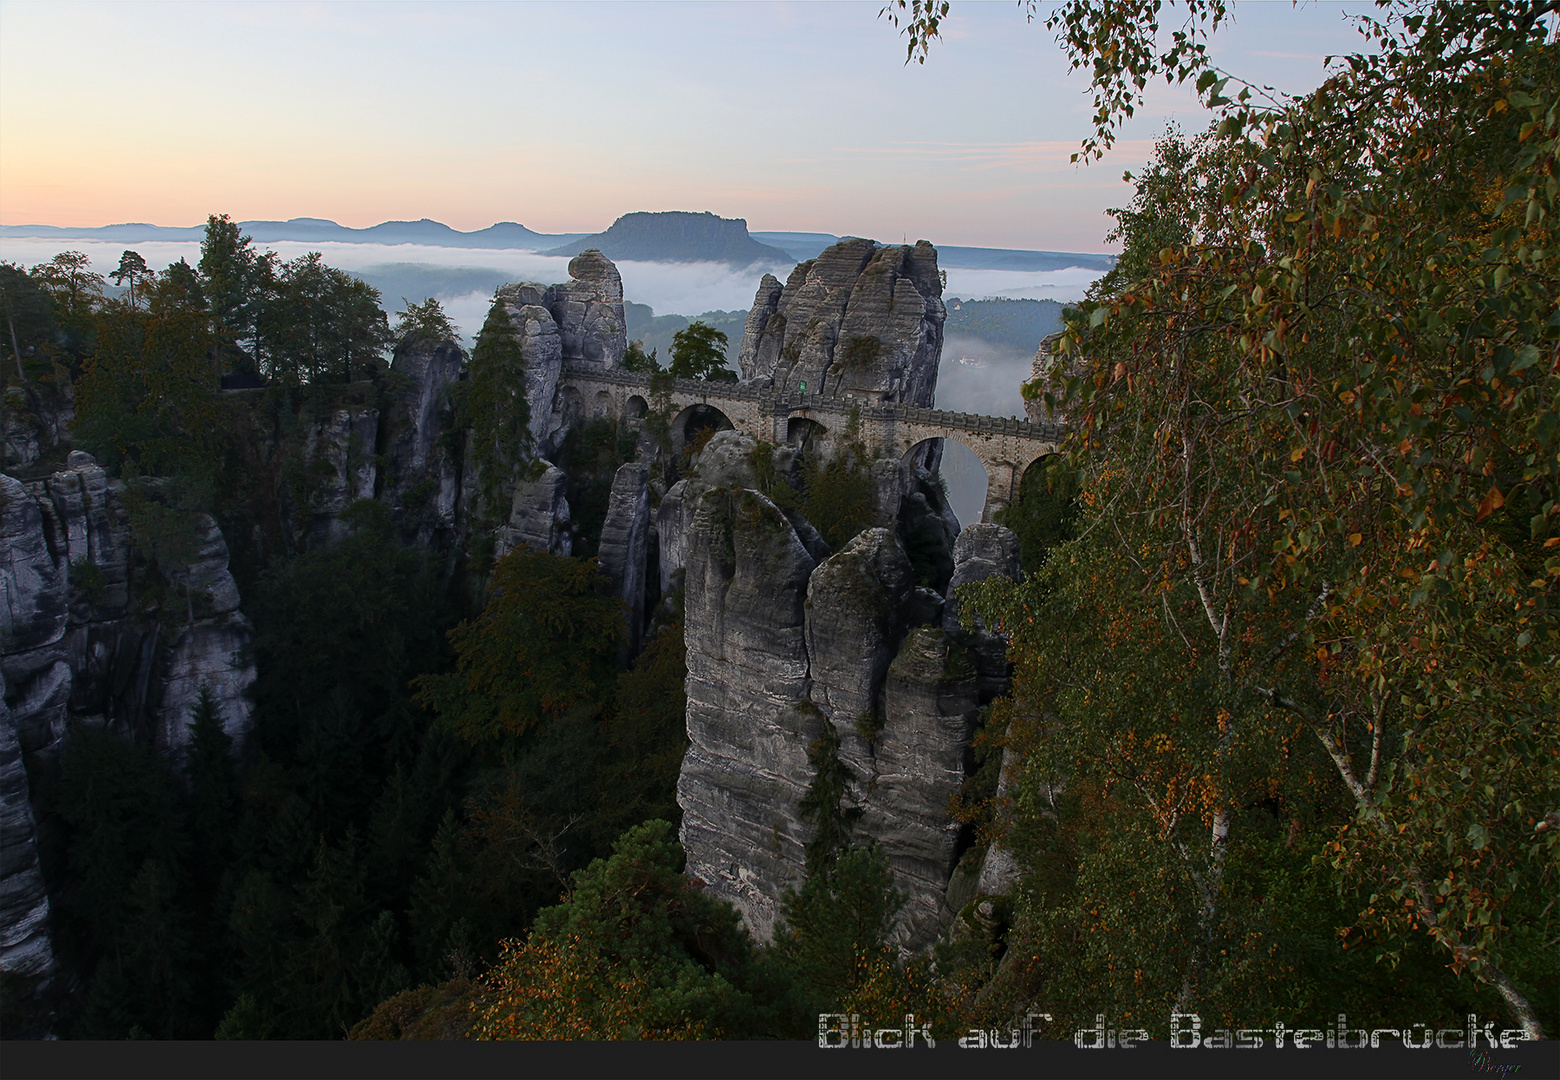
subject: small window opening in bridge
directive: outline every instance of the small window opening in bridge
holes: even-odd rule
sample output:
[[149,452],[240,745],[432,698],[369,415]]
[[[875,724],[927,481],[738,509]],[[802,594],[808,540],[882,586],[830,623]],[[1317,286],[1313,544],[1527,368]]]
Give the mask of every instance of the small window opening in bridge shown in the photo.
[[826,434],[826,430],[823,425],[814,420],[804,417],[793,417],[788,421],[787,430],[787,441],[790,445],[800,448],[805,448],[816,439],[819,443]]
[[702,403],[689,406],[676,417],[671,428],[675,444],[674,449],[682,457],[699,451],[716,432],[733,428],[731,421],[717,408]]
[[566,424],[573,425],[583,414],[583,402],[582,397],[578,390],[571,386],[565,386],[559,396],[562,402],[563,419]]
[[647,415],[648,405],[646,399],[638,395],[631,395],[625,403],[624,417],[631,420],[640,419]]
[[611,416],[613,411],[611,394],[604,390],[596,394],[593,412],[593,416],[599,418]]

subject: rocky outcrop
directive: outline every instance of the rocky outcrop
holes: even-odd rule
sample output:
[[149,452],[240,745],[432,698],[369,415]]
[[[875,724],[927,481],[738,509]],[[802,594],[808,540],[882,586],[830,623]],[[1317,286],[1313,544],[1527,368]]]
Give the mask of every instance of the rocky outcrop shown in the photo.
[[204,686],[216,704],[224,731],[232,738],[234,753],[242,753],[252,726],[251,706],[244,692],[257,676],[253,664],[245,659],[253,630],[241,610],[238,589],[228,568],[228,548],[213,518],[200,514],[200,552],[194,561],[170,575],[175,586],[201,598],[195,610],[199,618],[187,624],[171,644],[162,678],[153,744],[177,765],[182,763],[189,740],[192,711]]
[[598,250],[588,249],[572,259],[568,267],[571,279],[548,289],[546,304],[558,326],[563,358],[597,361],[616,366],[621,364],[627,343],[622,281],[616,266]]
[[943,617],[943,628],[951,632],[960,629],[958,590],[961,585],[982,581],[994,575],[1016,582],[1021,578],[1018,539],[1011,529],[994,523],[974,523],[959,531],[953,547],[954,570],[949,583]]
[[960,827],[949,818],[949,803],[965,780],[965,760],[979,708],[974,660],[958,642],[935,627],[921,626],[909,631],[886,674],[883,693],[885,721],[875,740],[870,788],[863,802],[858,832],[876,842],[889,859],[897,886],[907,899],[898,930],[899,939],[907,948],[920,949],[934,941],[949,918],[945,896],[959,853]]
[[930,243],[880,247],[871,241],[851,238],[834,245],[813,260],[798,265],[782,288],[771,275],[762,280],[745,328],[739,364],[744,379],[764,381],[787,393],[820,393],[836,397],[848,394],[927,407],[933,403],[945,318],[935,249]]
[[[1069,359],[1056,353],[1059,343],[1064,335],[1060,331],[1048,335],[1042,339],[1032,360],[1031,382],[1050,378],[1058,363],[1065,365],[1062,369],[1069,377],[1081,373],[1084,362],[1079,354]],[[1024,397],[1025,418],[1032,423],[1047,423],[1058,419],[1050,413],[1042,397]]]
[[678,574],[687,564],[687,533],[702,493],[716,487],[752,488],[757,484],[752,465],[752,456],[757,446],[756,439],[735,431],[722,431],[716,433],[690,464],[691,474],[672,486],[662,498],[656,513],[656,526],[659,543],[658,554],[661,595],[668,595],[675,590]]
[[53,970],[54,958],[48,928],[50,904],[38,862],[35,823],[20,743],[9,707],[5,703],[6,682],[0,675],[0,971],[32,978],[45,977]]
[[542,472],[533,479],[524,477],[517,483],[512,497],[510,518],[497,532],[495,555],[500,557],[516,546],[525,545],[535,550],[566,556],[571,554],[573,540],[570,525],[570,508],[566,498],[568,479],[562,470],[545,461],[537,461]]
[[678,800],[683,810],[681,833],[689,873],[737,906],[750,930],[762,941],[772,936],[782,890],[800,885],[805,871],[805,845],[813,831],[801,819],[800,802],[812,778],[807,749],[826,721],[810,700],[803,603],[815,563],[778,507],[756,491],[737,488],[711,488],[700,494],[686,537],[687,726],[690,743],[679,778]]
[[340,538],[347,531],[340,514],[353,502],[374,497],[378,473],[375,456],[379,425],[378,409],[337,409],[330,417],[316,424],[309,438],[304,443],[300,457],[303,473],[307,477],[303,505],[292,505],[290,515],[295,531],[305,534],[307,546],[317,546]]
[[0,474],[0,650],[5,654],[27,654],[57,643],[64,635],[69,613],[68,571],[49,544],[44,528],[42,510],[21,482]]
[[627,605],[627,655],[638,654],[645,623],[646,581],[646,559],[650,528],[649,497],[647,482],[649,469],[647,463],[635,461],[620,466],[614,477],[598,550],[599,565],[612,582],[615,591]]
[[530,407],[529,431],[538,454],[547,455],[556,450],[551,438],[561,422],[553,410],[563,355],[562,340],[557,323],[547,305],[547,289],[538,283],[504,284],[497,293],[515,327],[525,365],[527,401]]
[[396,349],[390,372],[401,377],[400,390],[381,429],[378,450],[386,465],[377,496],[388,505],[407,539],[429,545],[440,534],[453,532],[460,492],[460,472],[455,456],[443,438],[453,427],[450,393],[466,362],[465,352],[452,342],[435,343],[418,339],[407,339]]
[[1006,643],[1001,637],[987,630],[975,619],[973,629],[967,632],[961,630],[960,603],[957,592],[960,587],[996,576],[1015,582],[1021,579],[1019,545],[1016,535],[1007,527],[991,523],[975,523],[961,531],[954,545],[954,570],[948,587],[942,620],[942,627],[970,648],[976,667],[981,704],[987,703],[1006,691],[1009,684],[1009,667],[1006,656]]
[[[0,475],[0,773],[0,969],[30,976],[46,974],[52,963],[47,927],[47,902],[38,870],[23,753],[32,754],[45,770],[52,768],[72,723],[103,726],[127,736],[147,738],[177,764],[187,743],[190,712],[203,686],[212,693],[225,729],[240,749],[252,726],[245,691],[256,673],[244,660],[251,635],[228,564],[228,548],[214,520],[202,514],[195,519],[196,553],[187,564],[163,568],[170,611],[140,608],[130,581],[130,531],[119,488],[87,454],[71,453],[66,468],[30,485]],[[151,484],[144,498],[157,498]]]
[[873,775],[872,738],[884,723],[883,680],[905,630],[903,608],[914,587],[911,565],[892,530],[876,528],[863,531],[844,549],[823,561],[812,574],[808,584],[806,634],[812,681],[811,699],[836,726],[840,741],[838,756],[866,785]]

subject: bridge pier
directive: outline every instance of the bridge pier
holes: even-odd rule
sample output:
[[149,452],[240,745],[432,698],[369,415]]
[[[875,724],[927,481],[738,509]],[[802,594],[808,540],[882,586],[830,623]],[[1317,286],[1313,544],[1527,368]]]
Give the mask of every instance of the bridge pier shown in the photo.
[[993,522],[997,513],[1011,503],[1017,496],[1021,474],[1019,468],[1010,462],[1004,461],[982,461],[987,474],[987,494],[981,520],[987,523]]

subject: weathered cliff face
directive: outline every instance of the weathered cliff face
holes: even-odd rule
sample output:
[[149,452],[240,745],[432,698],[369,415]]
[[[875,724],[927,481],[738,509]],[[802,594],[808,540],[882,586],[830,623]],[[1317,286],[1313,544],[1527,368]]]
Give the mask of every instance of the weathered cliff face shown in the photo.
[[903,609],[913,590],[912,567],[892,530],[886,529],[866,529],[840,552],[824,560],[813,573],[808,585],[806,634],[812,679],[811,700],[834,722],[840,738],[839,757],[864,784],[872,774],[871,733],[883,726],[882,682],[905,631]]
[[347,531],[339,516],[353,502],[374,497],[378,478],[375,450],[379,435],[379,411],[373,408],[336,410],[331,416],[311,426],[303,442],[299,459],[299,477],[307,477],[295,496],[290,492],[284,493],[285,513],[305,546],[314,547],[339,539]]
[[49,900],[38,862],[35,821],[29,797],[29,785],[14,721],[5,700],[6,682],[0,674],[0,970],[31,978],[47,978],[54,966],[54,956],[48,932]]
[[[702,464],[683,490],[701,490],[687,538],[688,725],[692,743],[679,786],[690,872],[731,898],[761,941],[773,934],[780,896],[805,877],[805,848],[816,828],[800,815],[800,800],[815,776],[807,748],[824,722],[835,727],[838,760],[849,776],[837,811],[852,844],[875,843],[888,859],[898,888],[908,899],[895,939],[912,950],[931,944],[955,914],[948,893],[964,840],[947,807],[965,779],[966,757],[980,707],[1007,674],[1000,640],[943,628],[943,597],[932,588],[915,588],[913,566],[892,529],[867,529],[837,554],[815,561],[784,514],[751,488],[706,486]],[[961,545],[953,576],[962,583],[1008,569],[1004,553],[1017,544],[1002,526],[981,526]],[[712,471],[732,462],[745,436],[724,432],[710,442]],[[798,576],[809,563],[804,604],[796,611]],[[754,608],[753,596],[768,596],[765,608]]]
[[801,820],[800,802],[811,779],[807,749],[825,721],[810,701],[803,613],[807,584],[815,563],[782,513],[759,492],[738,488],[711,488],[700,494],[687,535],[686,592],[687,722],[690,745],[679,777],[678,800],[683,810],[681,834],[689,872],[736,906],[760,941],[772,936],[780,893],[804,880],[805,844],[812,832]]
[[75,452],[65,469],[31,485],[0,475],[0,709],[0,861],[0,969],[37,975],[49,965],[45,899],[41,899],[23,754],[34,755],[40,769],[52,770],[71,724],[101,725],[129,737],[147,739],[178,766],[188,742],[190,714],[203,685],[212,693],[224,728],[240,751],[251,728],[250,706],[244,694],[256,673],[243,659],[251,637],[220,530],[209,516],[196,517],[197,552],[187,564],[166,569],[168,611],[142,610],[131,590],[130,532],[119,486],[87,454]]
[[570,528],[570,509],[566,496],[568,479],[562,470],[546,461],[540,461],[541,473],[533,479],[522,478],[517,484],[512,498],[510,516],[506,525],[499,529],[496,537],[495,556],[500,557],[516,546],[525,545],[535,550],[565,556],[572,552],[572,534]]
[[504,284],[497,293],[515,327],[526,369],[526,392],[530,410],[529,430],[537,452],[545,457],[555,451],[553,436],[562,419],[553,409],[563,357],[562,338],[556,321],[546,305],[548,289],[538,283]]
[[857,831],[875,841],[886,854],[906,902],[897,934],[907,948],[920,949],[934,941],[951,917],[945,897],[960,850],[960,827],[949,817],[949,803],[965,780],[965,760],[979,708],[973,660],[961,645],[939,629],[925,625],[909,631],[886,675],[884,686],[884,725],[874,744],[871,774]]
[[622,281],[616,266],[597,249],[589,249],[571,259],[568,269],[572,279],[549,288],[546,304],[558,325],[564,358],[596,361],[616,366],[621,364],[627,344]]
[[212,518],[196,515],[197,553],[188,564],[168,569],[168,611],[161,615],[134,607],[128,585],[130,536],[117,485],[87,455],[76,452],[68,468],[30,486],[0,476],[0,533],[8,557],[0,567],[0,669],[7,680],[11,722],[26,752],[53,752],[70,719],[108,726],[128,736],[152,736],[154,743],[177,759],[187,739],[188,714],[203,682],[214,693],[226,730],[240,748],[250,728],[250,708],[243,694],[255,674],[240,658],[252,636],[228,564],[227,545]]
[[756,440],[735,431],[723,431],[715,434],[690,464],[691,473],[667,490],[656,511],[656,526],[659,544],[658,555],[661,595],[667,595],[674,591],[686,564],[688,548],[687,537],[700,497],[705,491],[718,487],[754,488],[757,482],[752,466],[752,455],[756,448]]
[[929,242],[880,248],[871,241],[852,238],[841,242],[795,268],[784,287],[770,274],[761,281],[744,332],[738,363],[744,379],[764,381],[788,393],[821,393],[836,397],[848,394],[929,407],[933,401],[945,319],[935,248]]
[[647,484],[649,469],[646,463],[638,461],[623,464],[615,474],[598,550],[599,564],[627,606],[627,655],[636,655],[639,651],[645,622],[647,555],[650,532],[649,490]]
[[437,343],[418,340],[403,342],[392,359],[391,372],[404,378],[400,392],[391,404],[376,445],[385,465],[377,496],[386,504],[406,537],[422,544],[433,544],[437,537],[447,541],[455,529],[461,477],[458,459],[443,437],[454,427],[449,393],[466,363],[466,353],[452,342]]

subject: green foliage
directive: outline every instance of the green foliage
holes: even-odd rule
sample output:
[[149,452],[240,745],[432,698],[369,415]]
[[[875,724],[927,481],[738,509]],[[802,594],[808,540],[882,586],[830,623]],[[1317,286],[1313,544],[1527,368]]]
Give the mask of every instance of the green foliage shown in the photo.
[[876,510],[876,491],[870,471],[858,459],[858,453],[847,448],[822,465],[812,455],[804,458],[802,469],[803,493],[803,512],[833,550],[840,550],[863,529],[872,526]]
[[623,834],[609,859],[599,859],[574,876],[573,889],[563,903],[540,913],[528,942],[510,944],[504,961],[486,977],[486,1000],[472,1033],[479,1038],[586,1038],[601,1039],[774,1037],[779,1023],[765,976],[733,907],[704,895],[681,871],[683,854],[667,821],[650,821]]
[[574,542],[573,552],[578,556],[589,557],[596,554],[610,501],[611,488],[617,469],[634,458],[635,436],[632,428],[607,418],[597,417],[570,427],[556,456],[556,464],[570,477],[569,500]]
[[403,297],[403,308],[397,315],[397,320],[391,334],[391,340],[405,345],[409,340],[437,344],[447,341],[459,342],[461,336],[444,311],[437,298],[429,297],[421,304],[417,304]]
[[328,380],[353,381],[355,368],[379,360],[392,339],[378,290],[343,271],[324,264],[319,252],[312,252],[280,265],[267,285],[265,306],[256,325],[269,350],[260,361],[269,378],[292,385]]
[[851,774],[838,757],[839,735],[832,722],[806,700],[795,706],[811,713],[820,726],[819,735],[808,744],[808,760],[814,776],[799,804],[801,818],[814,824],[814,834],[805,847],[809,875],[820,873],[848,843],[851,827],[859,812],[843,806],[843,797]]
[[905,899],[894,887],[888,860],[876,846],[836,850],[809,868],[808,877],[799,891],[787,889],[781,899],[782,924],[776,931],[773,949],[812,999],[817,1011],[840,1011],[862,990],[869,975],[869,960],[892,950],[888,939]]
[[503,302],[495,298],[472,350],[464,409],[471,424],[471,453],[481,485],[481,517],[495,522],[508,517],[507,496],[513,489],[514,473],[530,450],[530,410],[526,397],[525,364],[515,327]]
[[1019,499],[998,511],[995,520],[1013,530],[1019,539],[1021,566],[1025,573],[1037,572],[1051,548],[1074,538],[1078,513],[1076,476],[1052,456],[1033,463],[1021,478]]
[[593,825],[602,848],[629,827],[651,819],[665,819],[677,825],[681,812],[676,800],[677,781],[687,745],[685,680],[687,675],[683,627],[677,624],[665,626],[648,642],[631,670],[618,675],[616,696],[605,725],[606,754],[597,774]]
[[214,469],[222,433],[216,410],[216,377],[209,357],[213,341],[207,312],[189,294],[178,276],[143,284],[145,308],[137,308],[121,301],[107,301],[96,319],[96,347],[75,387],[76,415],[71,427],[75,441],[112,469],[127,468],[149,475],[208,475]]
[[875,336],[864,336],[858,335],[851,338],[840,352],[838,362],[844,372],[859,372],[868,370],[878,361],[883,349],[883,342]]
[[[1123,270],[1071,313],[1046,402],[1070,418],[1069,468],[1082,472],[1080,539],[1054,549],[1038,582],[985,609],[1008,630],[1052,729],[1100,739],[1088,756],[1115,764],[1109,781],[1138,800],[1196,908],[1184,959],[1159,965],[1180,1003],[1219,993],[1224,919],[1257,927],[1229,890],[1238,856],[1259,846],[1237,832],[1262,785],[1288,782],[1287,747],[1308,746],[1338,803],[1312,844],[1358,904],[1357,919],[1384,963],[1405,963],[1422,941],[1434,942],[1479,995],[1495,995],[1533,1038],[1555,1022],[1556,963],[1525,929],[1556,917],[1527,898],[1553,893],[1558,836],[1532,824],[1556,798],[1556,606],[1560,557],[1536,558],[1560,519],[1560,372],[1555,366],[1554,214],[1558,206],[1555,49],[1544,4],[1392,6],[1359,22],[1370,53],[1346,57],[1315,94],[1265,103],[1211,67],[1204,39],[1226,16],[1221,0],[1190,3],[1191,18],[1166,48],[1156,40],[1161,6],[1151,0],[1104,6],[1073,1],[1049,16],[1075,66],[1092,68],[1098,111],[1085,155],[1107,147],[1151,76],[1193,81],[1218,123],[1190,147],[1168,136],[1120,222]],[[1513,546],[1497,515],[1515,497],[1528,515],[1526,542]],[[913,4],[912,53],[936,35],[936,9]]]
[[255,703],[256,739],[270,759],[284,767],[309,824],[301,830],[310,843],[314,832],[339,833],[351,820],[363,827],[373,798],[398,763],[408,767],[417,759],[427,720],[411,699],[408,683],[417,676],[449,665],[444,633],[454,617],[432,557],[366,529],[265,573],[249,609],[255,621],[254,651],[258,673],[250,694]]
[[[197,267],[204,297],[210,308],[211,327],[218,349],[218,367],[229,366],[235,371],[260,372],[263,366],[263,339],[269,332],[262,330],[261,323],[269,293],[273,290],[277,259],[273,252],[256,253],[251,241],[227,215],[209,215]],[[239,343],[249,340],[249,347],[246,351]]]
[[727,334],[696,320],[674,335],[670,351],[671,359],[668,373],[677,378],[723,381],[735,381],[737,376],[726,364]]
[[487,605],[476,620],[462,623],[448,634],[457,655],[456,673],[430,674],[417,680],[417,699],[438,714],[442,722],[474,747],[501,748],[548,718],[560,717],[579,706],[599,700],[599,687],[608,680],[623,632],[622,606],[594,561],[555,556],[519,547],[496,562]]
[[106,593],[107,579],[101,567],[84,555],[70,562],[72,588],[81,590],[90,602],[96,604],[101,603]]
[[46,805],[62,829],[64,859],[53,900],[52,936],[58,956],[74,971],[92,973],[79,1033],[85,1037],[123,1038],[137,1025],[158,1037],[189,1037],[189,1005],[194,988],[188,963],[190,920],[178,871],[187,843],[175,786],[163,765],[152,753],[104,731],[81,728],[68,734],[58,775],[45,790]]
[[92,350],[94,332],[93,315],[102,299],[103,276],[91,271],[91,259],[82,252],[68,251],[57,254],[50,261],[31,267],[30,276],[51,296],[53,317],[62,333],[61,345],[69,352],[78,356]]
[[658,349],[653,349],[647,354],[644,350],[644,342],[640,340],[629,341],[625,350],[622,365],[627,371],[639,373],[654,373],[661,371],[657,357]]
[[11,354],[10,365],[0,365],[0,376],[8,383],[13,369],[21,385],[29,384],[27,369],[30,365],[41,370],[43,361],[58,329],[54,315],[54,303],[49,291],[19,266],[8,262],[0,262],[0,314],[5,320],[5,337],[0,347]]

